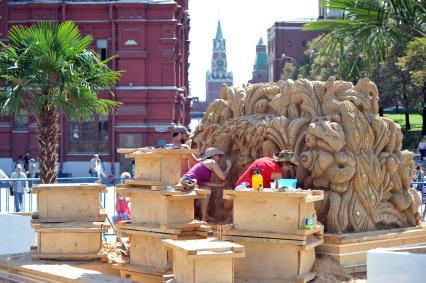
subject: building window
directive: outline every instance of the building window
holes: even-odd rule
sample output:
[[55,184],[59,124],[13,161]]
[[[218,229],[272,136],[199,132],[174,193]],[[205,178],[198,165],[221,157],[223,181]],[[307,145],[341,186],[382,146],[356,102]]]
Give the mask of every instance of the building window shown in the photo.
[[290,47],[292,46],[292,43],[289,39],[287,42],[287,46]]
[[99,39],[97,40],[96,41],[96,46],[98,50],[98,52],[102,61],[107,59],[107,40],[105,39]]
[[304,39],[302,42],[302,47],[306,47],[306,41]]
[[14,120],[14,128],[17,129],[26,129],[28,126],[29,118],[28,113],[29,112],[23,109],[20,109],[18,113],[15,115]]
[[109,136],[110,134],[108,117],[99,116],[92,119],[79,122],[75,121],[69,121],[69,152],[78,153],[88,153],[101,152],[108,153]]

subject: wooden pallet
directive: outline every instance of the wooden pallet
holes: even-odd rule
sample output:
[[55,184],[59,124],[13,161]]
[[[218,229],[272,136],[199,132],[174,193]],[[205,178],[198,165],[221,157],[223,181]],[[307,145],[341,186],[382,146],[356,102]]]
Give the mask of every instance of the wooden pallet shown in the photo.
[[420,225],[420,226],[409,228],[380,230],[368,232],[339,234],[324,234],[324,243],[316,248],[316,252],[318,253],[327,255],[333,258],[341,265],[350,272],[359,272],[365,270],[367,250],[384,247],[402,247],[426,243],[426,225]]

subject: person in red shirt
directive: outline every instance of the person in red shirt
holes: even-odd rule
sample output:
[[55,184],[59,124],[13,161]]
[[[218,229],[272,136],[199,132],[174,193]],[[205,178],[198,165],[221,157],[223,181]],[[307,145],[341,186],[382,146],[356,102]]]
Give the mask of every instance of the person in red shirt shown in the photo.
[[260,172],[263,178],[263,184],[264,188],[270,188],[270,184],[271,180],[275,180],[286,177],[287,178],[291,178],[295,176],[295,170],[294,165],[297,165],[297,162],[293,156],[293,152],[288,150],[284,150],[280,152],[274,153],[272,158],[270,157],[263,157],[256,160],[252,163],[249,167],[241,176],[237,181],[236,186],[239,186],[241,183],[246,182],[250,185],[246,186],[250,188],[252,187],[252,174],[254,169],[260,169]]

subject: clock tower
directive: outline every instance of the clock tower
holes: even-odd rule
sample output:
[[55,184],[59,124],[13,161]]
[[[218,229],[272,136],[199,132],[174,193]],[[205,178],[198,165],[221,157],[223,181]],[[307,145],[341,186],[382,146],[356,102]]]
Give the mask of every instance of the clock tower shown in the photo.
[[226,41],[223,37],[222,32],[220,21],[218,21],[216,36],[213,40],[213,49],[211,63],[211,70],[206,72],[206,101],[210,104],[214,100],[218,98],[220,93],[221,88],[224,83],[228,85],[228,86],[232,86],[233,82],[233,76],[232,72],[227,71]]

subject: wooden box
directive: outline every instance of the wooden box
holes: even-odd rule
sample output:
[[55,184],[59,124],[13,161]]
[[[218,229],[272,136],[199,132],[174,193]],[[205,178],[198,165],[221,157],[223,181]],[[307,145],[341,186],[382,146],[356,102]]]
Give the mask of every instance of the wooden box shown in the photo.
[[48,222],[55,221],[59,222],[74,221],[97,221],[101,220],[100,199],[100,193],[106,193],[106,186],[98,184],[82,184],[71,183],[67,184],[47,184],[33,185],[32,192],[37,194],[38,217],[41,222]]
[[426,244],[426,225],[420,225],[415,227],[395,229],[379,230],[367,232],[354,233],[336,234],[324,234],[324,243],[316,248],[316,252],[322,254],[327,255],[333,258],[349,272],[357,272],[366,270],[366,265],[367,251],[371,249],[380,248],[400,247],[409,246],[420,244]]
[[188,240],[184,241],[178,240],[163,240],[166,247],[173,249],[173,270],[174,278],[173,282],[180,283],[230,283],[234,282],[234,259],[243,257],[245,256],[244,247],[240,245],[213,238],[198,240]]
[[102,247],[102,233],[108,232],[109,225],[102,223],[78,222],[67,222],[69,223],[51,224],[32,224],[37,234],[37,253],[33,255],[34,258],[43,259],[61,259],[84,260],[88,260],[105,256],[98,254]]
[[162,240],[167,239],[198,239],[205,238],[202,232],[200,235],[197,231],[182,232],[182,234],[173,234],[154,232],[143,230],[131,230],[118,228],[115,232],[126,234],[130,239],[130,260],[128,266],[136,270],[143,271],[150,274],[163,274],[171,270],[172,264],[172,251],[165,248],[163,244]]
[[117,193],[123,193],[131,198],[131,214],[132,224],[153,226],[152,225],[166,226],[170,228],[176,228],[188,225],[199,226],[203,223],[198,221],[194,221],[194,199],[204,198],[206,196],[199,195],[194,191],[187,193],[180,191],[169,191],[165,190],[159,191],[155,191],[147,189],[131,188],[125,188],[117,187]]
[[[192,154],[197,154],[199,150],[181,149],[141,148],[139,149],[118,149],[118,153],[125,153],[126,158],[135,158],[135,175],[136,181],[142,181],[136,184],[145,185],[173,185],[178,183],[180,178],[182,175],[182,167],[181,159],[188,159],[192,158]],[[132,183],[132,180],[125,183]]]
[[224,235],[222,239],[231,241],[244,246],[246,253],[246,257],[234,262],[235,274],[242,278],[255,278],[260,282],[267,282],[271,280],[289,280],[293,281],[306,282],[313,279],[315,274],[311,272],[312,267],[315,260],[315,247],[321,244],[323,240],[319,239],[314,236],[310,239],[306,245],[299,244],[297,241],[280,239],[257,238],[253,237],[233,236]]
[[224,190],[224,198],[233,199],[233,219],[234,229],[244,231],[274,233],[296,234],[304,230],[305,217],[311,217],[315,211],[314,206],[314,202],[323,199],[324,195],[322,190],[289,192],[274,192],[244,191]]

